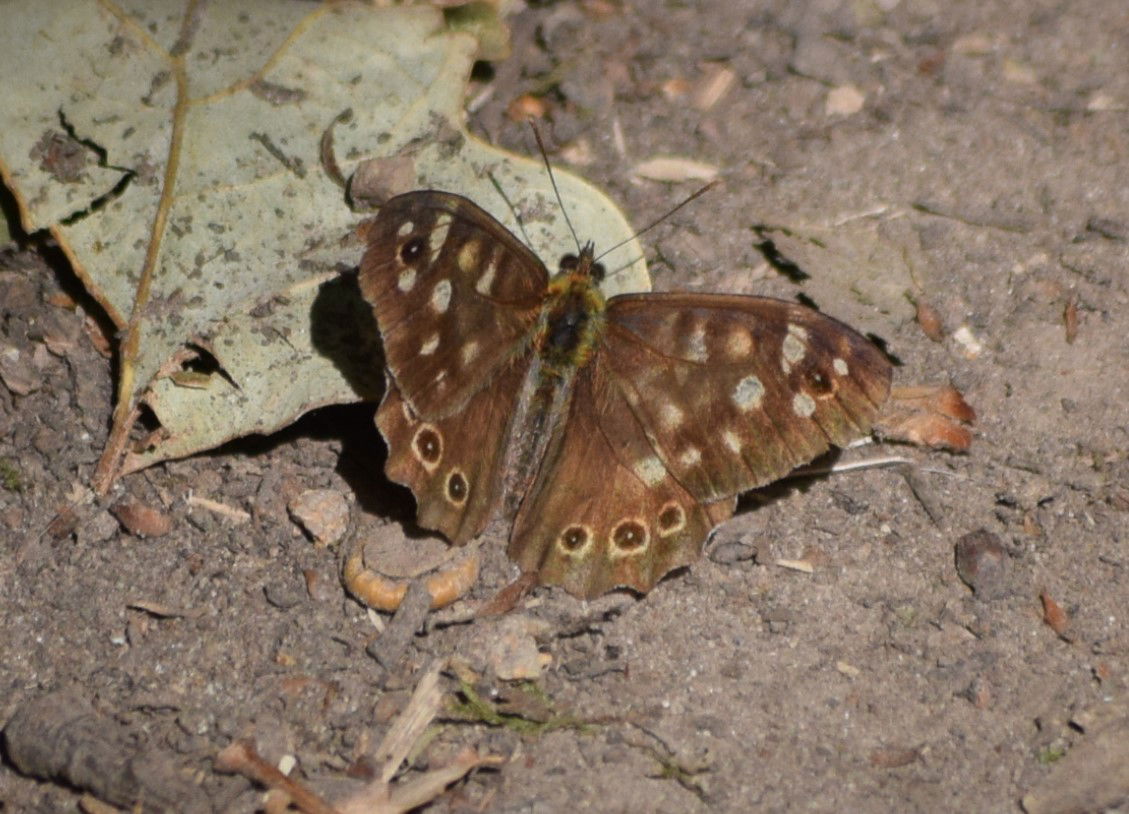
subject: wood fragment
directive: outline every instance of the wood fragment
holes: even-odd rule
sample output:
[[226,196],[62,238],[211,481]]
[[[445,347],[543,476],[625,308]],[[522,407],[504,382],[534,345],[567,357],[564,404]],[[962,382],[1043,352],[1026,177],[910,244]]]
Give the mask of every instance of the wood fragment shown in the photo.
[[703,80],[698,82],[691,98],[691,105],[696,109],[703,112],[711,110],[729,91],[736,81],[737,77],[733,70],[723,65],[713,65]]
[[186,501],[189,506],[202,508],[233,520],[237,525],[249,521],[252,516],[247,512],[220,502],[190,494]]
[[500,590],[477,611],[476,616],[485,617],[505,614],[510,612],[538,583],[538,576],[536,572],[525,572],[512,582]]
[[710,181],[717,177],[719,171],[717,167],[706,163],[685,158],[677,157],[658,157],[638,163],[632,170],[633,174],[638,177],[656,181],[676,182],[690,180]]
[[444,662],[441,658],[432,662],[418,682],[405,710],[398,716],[385,735],[375,753],[375,760],[383,766],[378,779],[384,783],[390,782],[397,773],[416,742],[439,712],[442,693],[439,688],[439,678]]
[[1044,589],[1039,596],[1043,610],[1043,620],[1054,632],[1065,640],[1070,641],[1069,632],[1070,622],[1068,614],[1050,594]]
[[172,530],[172,520],[167,514],[160,510],[136,501],[125,500],[116,504],[109,509],[111,513],[129,533],[139,537],[147,538],[160,537]]
[[913,303],[915,307],[915,318],[923,333],[932,341],[938,343],[943,342],[945,335],[945,328],[939,312],[930,304],[922,299],[918,298]]
[[8,760],[23,774],[66,784],[91,793],[102,801],[145,814],[175,810],[195,814],[211,811],[211,807],[202,791],[186,779],[170,753],[137,745],[137,733],[96,713],[87,700],[74,692],[60,691],[35,698],[19,706],[3,730]]
[[217,771],[238,774],[270,789],[279,790],[288,796],[292,804],[307,814],[338,814],[337,810],[303,784],[286,776],[279,769],[265,761],[257,752],[253,743],[247,740],[236,740],[220,751],[215,758],[214,766]]
[[921,477],[920,473],[916,467],[910,466],[902,469],[901,473],[912,493],[922,507],[933,524],[940,526],[945,514],[935,491],[925,479]]
[[110,805],[100,800],[89,793],[84,793],[78,802],[79,808],[88,814],[121,814],[121,809]]
[[479,766],[497,766],[506,762],[503,757],[495,755],[480,755],[475,749],[469,748],[462,752],[447,766],[426,772],[410,781],[392,786],[378,782],[371,783],[362,791],[338,803],[338,811],[342,814],[403,814],[431,802],[451,784]]
[[424,582],[415,579],[409,585],[403,600],[380,637],[373,642],[366,648],[366,652],[391,674],[397,672],[414,637],[422,628],[431,605],[431,598]]
[[1066,304],[1064,309],[1063,318],[1065,334],[1065,341],[1069,344],[1073,344],[1077,337],[1079,325],[1078,311],[1076,299],[1072,297]]
[[194,619],[201,618],[207,611],[203,608],[178,608],[155,601],[142,599],[138,599],[127,603],[126,607],[142,611],[161,618],[187,618]]

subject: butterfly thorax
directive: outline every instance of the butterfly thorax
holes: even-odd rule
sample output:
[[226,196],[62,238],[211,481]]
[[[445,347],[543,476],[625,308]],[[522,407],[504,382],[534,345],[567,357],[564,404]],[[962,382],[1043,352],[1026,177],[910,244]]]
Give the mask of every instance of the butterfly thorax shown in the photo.
[[534,339],[534,347],[540,359],[541,374],[566,379],[589,361],[602,336],[605,324],[606,302],[598,287],[594,268],[592,247],[589,243],[582,250],[579,258],[572,263],[562,263],[562,269],[549,282]]

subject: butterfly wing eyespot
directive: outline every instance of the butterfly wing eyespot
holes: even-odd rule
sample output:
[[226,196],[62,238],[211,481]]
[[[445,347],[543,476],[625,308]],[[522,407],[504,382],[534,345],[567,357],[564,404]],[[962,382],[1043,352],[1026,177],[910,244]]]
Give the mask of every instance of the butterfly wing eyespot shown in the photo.
[[492,388],[475,393],[460,412],[446,418],[423,422],[403,398],[394,381],[389,380],[384,398],[376,413],[376,423],[390,450],[384,471],[392,481],[408,486],[415,497],[418,509],[417,520],[420,526],[439,531],[456,544],[465,544],[483,530],[500,497],[502,458],[511,406],[495,398],[496,392],[513,393],[519,388],[524,372],[522,366],[512,366],[499,373]]
[[558,537],[557,544],[561,552],[568,556],[578,556],[584,553],[593,540],[593,533],[591,528],[583,525],[570,525],[563,530]]
[[412,439],[412,451],[423,467],[430,472],[434,470],[442,458],[442,435],[432,424],[422,424],[416,430]]
[[466,503],[469,494],[470,488],[465,476],[460,470],[455,469],[447,476],[446,485],[446,496],[449,503],[456,506],[461,506]]
[[680,531],[686,526],[686,512],[677,502],[670,502],[663,506],[658,516],[658,532],[661,537],[667,537]]
[[650,539],[649,531],[646,524],[638,518],[630,518],[621,521],[614,526],[609,537],[609,541],[611,548],[611,556],[629,556],[641,554],[645,551]]
[[646,593],[666,574],[697,559],[709,531],[732,512],[732,501],[706,507],[698,503],[661,464],[629,407],[604,374],[605,368],[598,356],[577,375],[574,394],[538,474],[526,494],[513,525],[508,552],[525,573],[536,573],[540,582],[559,585],[580,598],[593,598],[620,586]]

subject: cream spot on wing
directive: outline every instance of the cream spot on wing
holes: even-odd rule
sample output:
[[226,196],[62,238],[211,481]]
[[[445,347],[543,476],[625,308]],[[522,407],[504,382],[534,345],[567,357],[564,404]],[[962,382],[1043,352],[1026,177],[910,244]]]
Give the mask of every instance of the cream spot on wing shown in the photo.
[[474,340],[470,340],[464,344],[460,352],[460,359],[463,365],[466,366],[477,357],[480,347],[478,341]]
[[656,456],[650,456],[639,460],[634,464],[633,469],[636,475],[646,484],[653,487],[661,483],[666,476],[666,468]]
[[673,430],[680,426],[684,419],[684,414],[682,410],[673,403],[665,403],[660,410],[660,421],[665,430]]
[[490,294],[496,273],[497,269],[497,259],[493,257],[477,281],[475,287],[476,291],[485,296]]
[[432,333],[421,345],[419,351],[419,355],[424,356],[432,355],[436,350],[440,341],[438,333]]
[[438,255],[446,240],[449,230],[452,218],[449,213],[441,213],[437,218],[434,226],[428,238],[429,248],[433,259]]
[[686,357],[693,361],[700,362],[704,362],[708,360],[708,353],[705,339],[706,327],[704,322],[699,322],[692,330],[686,339]]
[[802,360],[806,351],[805,343],[808,335],[806,330],[800,326],[790,324],[782,345],[782,367],[785,373],[789,372],[792,365]]
[[433,289],[430,300],[431,307],[438,313],[445,313],[450,304],[452,292],[451,282],[446,279],[441,279]]
[[469,274],[477,269],[481,246],[479,242],[475,240],[469,240],[460,247],[457,257],[457,262],[460,269],[464,274]]
[[733,391],[732,398],[737,407],[743,411],[748,411],[760,408],[765,392],[763,384],[757,376],[750,374],[739,381]]
[[406,267],[398,276],[397,285],[398,289],[403,293],[407,293],[411,291],[415,284],[416,280],[416,272],[414,268],[410,267]]
[[728,335],[726,339],[726,350],[730,357],[737,359],[743,358],[747,356],[751,353],[753,346],[752,336],[747,329],[740,327],[735,327]]
[[849,367],[846,361],[841,358],[835,358],[833,361],[833,368],[836,374],[843,376],[847,376],[849,372]]
[[814,414],[816,407],[815,401],[807,393],[798,393],[793,399],[792,407],[795,413],[799,416],[807,418]]
[[414,230],[414,223],[410,220],[402,222],[397,231],[397,237],[403,238]]
[[433,379],[433,384],[437,390],[441,392],[447,388],[449,383],[446,381],[447,377],[447,370],[441,370]]
[[696,447],[690,444],[679,456],[679,462],[686,467],[697,465],[701,460],[701,451]]
[[742,448],[741,439],[738,433],[730,429],[725,429],[722,434],[722,440],[726,447],[735,454],[739,454]]

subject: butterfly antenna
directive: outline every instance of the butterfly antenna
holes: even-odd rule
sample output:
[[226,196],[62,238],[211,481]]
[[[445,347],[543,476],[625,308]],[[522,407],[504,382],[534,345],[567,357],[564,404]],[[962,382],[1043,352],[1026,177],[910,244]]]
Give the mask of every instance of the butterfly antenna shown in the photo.
[[720,179],[715,179],[699,189],[654,221],[628,238],[607,249],[594,259],[597,260],[637,238],[664,222],[678,211],[707,192],[720,184]]
[[528,247],[533,245],[525,228],[523,220],[520,213],[509,198],[502,186],[492,172],[488,172],[487,175],[491,183],[510,211],[518,227],[521,232],[524,244]]
[[568,215],[558,188],[539,129],[533,119],[528,120],[534,135],[545,166],[555,195],[562,214],[567,225],[573,237],[579,251],[581,247],[580,241]]

